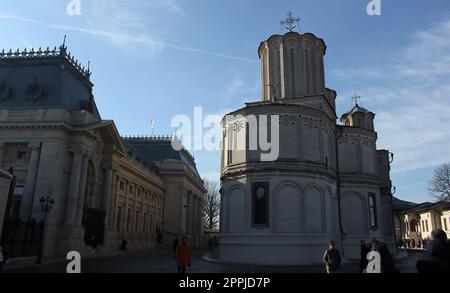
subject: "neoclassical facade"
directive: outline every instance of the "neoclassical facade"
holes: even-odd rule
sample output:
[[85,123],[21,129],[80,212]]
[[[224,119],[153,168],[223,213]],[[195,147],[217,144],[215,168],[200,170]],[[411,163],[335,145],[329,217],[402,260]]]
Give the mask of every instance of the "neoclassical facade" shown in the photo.
[[[249,103],[243,108],[229,114],[222,121],[224,132],[221,177],[222,189],[220,256],[223,261],[229,262],[280,265],[321,264],[324,251],[331,240],[336,241],[346,259],[359,259],[359,240],[369,241],[374,238],[387,243],[392,251],[394,247],[391,201],[390,160],[389,151],[376,149],[377,134],[373,122],[375,115],[357,104],[340,118],[343,125],[336,123],[336,92],[325,87],[324,68],[324,58],[326,46],[323,40],[310,33],[289,32],[284,35],[273,35],[259,46],[259,55],[261,62],[262,87],[262,101]],[[261,139],[273,143],[278,140],[278,157],[273,160],[263,159],[268,150],[259,144],[255,149],[254,141]],[[279,134],[274,133],[273,122],[278,124]]]
[[[48,196],[56,201],[48,217],[44,232],[44,258],[64,258],[69,251],[78,251],[84,256],[91,256],[116,253],[122,240],[127,240],[129,250],[151,248],[163,240],[164,224],[172,220],[164,218],[165,212],[174,209],[166,197],[169,190],[169,198],[177,195],[171,193],[172,183],[163,177],[166,159],[154,163],[151,158],[139,161],[131,154],[130,149],[118,132],[113,121],[102,120],[92,93],[93,85],[90,79],[91,72],[83,67],[67,52],[67,48],[63,45],[59,49],[0,53],[0,169],[12,170],[17,179],[12,208],[8,211],[12,221],[17,222],[41,221],[44,215],[38,199]],[[200,238],[201,232],[196,225],[200,219],[196,218],[186,224],[186,229],[178,232],[192,232],[192,237]],[[200,186],[202,182],[197,172],[195,194],[200,198],[205,191]],[[190,211],[200,211],[202,201],[198,200],[194,210],[193,203],[187,204]],[[186,180],[183,174],[176,178],[183,184]],[[175,158],[173,162],[183,166],[184,162]]]

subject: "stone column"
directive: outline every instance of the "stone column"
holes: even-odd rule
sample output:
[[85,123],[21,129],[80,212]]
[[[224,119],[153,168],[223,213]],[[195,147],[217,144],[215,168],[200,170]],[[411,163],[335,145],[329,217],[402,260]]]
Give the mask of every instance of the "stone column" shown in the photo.
[[114,215],[116,211],[115,204],[116,206],[116,199],[117,193],[116,195],[117,182],[117,178],[116,171],[112,169],[112,173],[111,180],[112,180],[111,185],[111,195],[106,207],[107,207],[107,221],[106,225],[109,229],[113,229],[115,221],[114,220]]
[[31,156],[29,164],[25,186],[24,193],[20,215],[23,220],[28,220],[31,216],[32,209],[33,203],[33,198],[35,194],[35,188],[39,163],[41,148],[41,144],[39,143],[30,145],[31,152]]
[[117,213],[119,197],[119,193],[118,189],[120,186],[120,176],[117,175],[117,171],[114,171],[113,174],[114,185],[113,186],[113,193],[114,195],[110,214],[111,216],[110,226],[112,230],[116,231]]
[[3,163],[5,148],[5,143],[1,142],[0,143],[0,168],[2,167]]
[[88,168],[88,164],[89,158],[88,154],[84,154],[83,159],[81,174],[80,188],[78,192],[77,208],[76,217],[76,224],[80,226],[82,223],[84,205],[85,201],[86,189],[87,176]]
[[113,197],[113,187],[112,189],[113,181],[113,172],[112,168],[106,168],[105,173],[104,185],[103,192],[103,204],[102,202],[103,207],[102,207],[106,212],[105,223],[105,227],[109,227],[110,211],[109,207],[110,207],[111,198]]
[[80,187],[80,181],[83,162],[83,154],[79,151],[73,151],[73,157],[72,166],[70,178],[69,189],[66,206],[65,223],[67,225],[74,225],[75,223],[77,211],[77,206]]
[[197,214],[199,221],[198,219],[197,228],[197,234],[201,241],[202,232],[203,220],[203,211],[202,204],[202,200],[199,196],[197,203],[198,207],[198,214]]

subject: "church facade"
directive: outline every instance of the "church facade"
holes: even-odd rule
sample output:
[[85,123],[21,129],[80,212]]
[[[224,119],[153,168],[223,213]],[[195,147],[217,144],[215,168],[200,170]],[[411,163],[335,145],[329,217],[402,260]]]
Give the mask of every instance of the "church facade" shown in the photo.
[[[357,104],[340,118],[343,125],[336,123],[336,92],[326,87],[324,70],[325,42],[311,33],[288,32],[284,35],[274,35],[260,45],[258,52],[261,62],[262,88],[262,101],[247,103],[245,107],[231,113],[222,120],[224,130],[221,177],[221,219],[220,258],[227,262],[278,265],[305,265],[322,263],[323,253],[330,241],[336,241],[345,259],[359,259],[360,240],[370,241],[375,238],[386,243],[393,253],[394,244],[391,201],[390,156],[388,150],[376,150],[377,134],[374,128],[374,114]],[[252,140],[262,136],[262,129],[269,141],[279,141],[279,154],[275,160],[261,160],[262,156],[268,149],[252,148]],[[273,119],[279,124],[279,138],[270,125]],[[259,129],[258,135],[253,136],[254,129]],[[266,116],[267,120],[259,118]]]
[[[187,150],[181,155],[175,152],[165,156],[141,156],[132,148],[133,144],[121,137],[113,121],[102,119],[94,99],[89,69],[84,69],[68,52],[65,45],[55,49],[9,52],[0,52],[0,169],[11,170],[18,180],[7,211],[8,233],[21,234],[11,227],[19,223],[40,222],[44,218],[39,199],[48,196],[56,202],[48,215],[43,237],[44,258],[64,258],[69,251],[78,251],[84,256],[116,253],[123,240],[127,241],[129,250],[146,249],[168,240],[165,236],[180,237],[189,232],[191,239],[198,242],[201,237],[201,220],[202,198],[205,191],[193,160],[188,162],[180,156],[187,156]],[[160,142],[163,138],[146,138],[147,149]],[[172,180],[167,180],[170,176],[165,165],[176,165]],[[189,220],[185,217],[172,220],[172,214],[181,214],[189,210]],[[154,154],[167,152],[168,145],[157,150]],[[177,181],[176,190],[172,190],[171,181]],[[173,198],[187,201],[183,206]],[[14,235],[1,239],[6,241]],[[7,250],[11,243],[5,243]]]

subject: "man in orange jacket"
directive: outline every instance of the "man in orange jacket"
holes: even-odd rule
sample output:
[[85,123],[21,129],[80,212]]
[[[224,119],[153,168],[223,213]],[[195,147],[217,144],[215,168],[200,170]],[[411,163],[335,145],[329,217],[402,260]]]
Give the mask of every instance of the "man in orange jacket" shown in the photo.
[[178,267],[178,273],[186,273],[186,267],[190,267],[191,255],[192,250],[188,243],[188,241],[187,237],[184,237],[179,245],[177,246],[176,251],[176,256]]

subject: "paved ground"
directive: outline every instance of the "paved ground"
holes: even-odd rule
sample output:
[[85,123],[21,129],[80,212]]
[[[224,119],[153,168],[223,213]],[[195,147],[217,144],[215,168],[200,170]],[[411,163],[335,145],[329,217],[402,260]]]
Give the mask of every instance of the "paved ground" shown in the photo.
[[[132,252],[118,256],[104,258],[88,259],[82,262],[82,273],[176,273],[176,263],[171,250],[165,249],[155,249],[147,252]],[[226,264],[208,261],[203,258],[208,252],[204,250],[194,250],[193,254],[192,267],[189,272],[196,273],[300,273],[323,273],[323,267],[280,267],[258,266],[240,265]],[[66,273],[66,263],[49,264],[38,266],[34,266],[18,269],[7,269],[3,273]],[[407,257],[397,261],[396,266],[403,272],[415,272],[415,261],[421,254],[409,254]],[[346,265],[342,272],[351,273],[359,273],[357,265]]]

